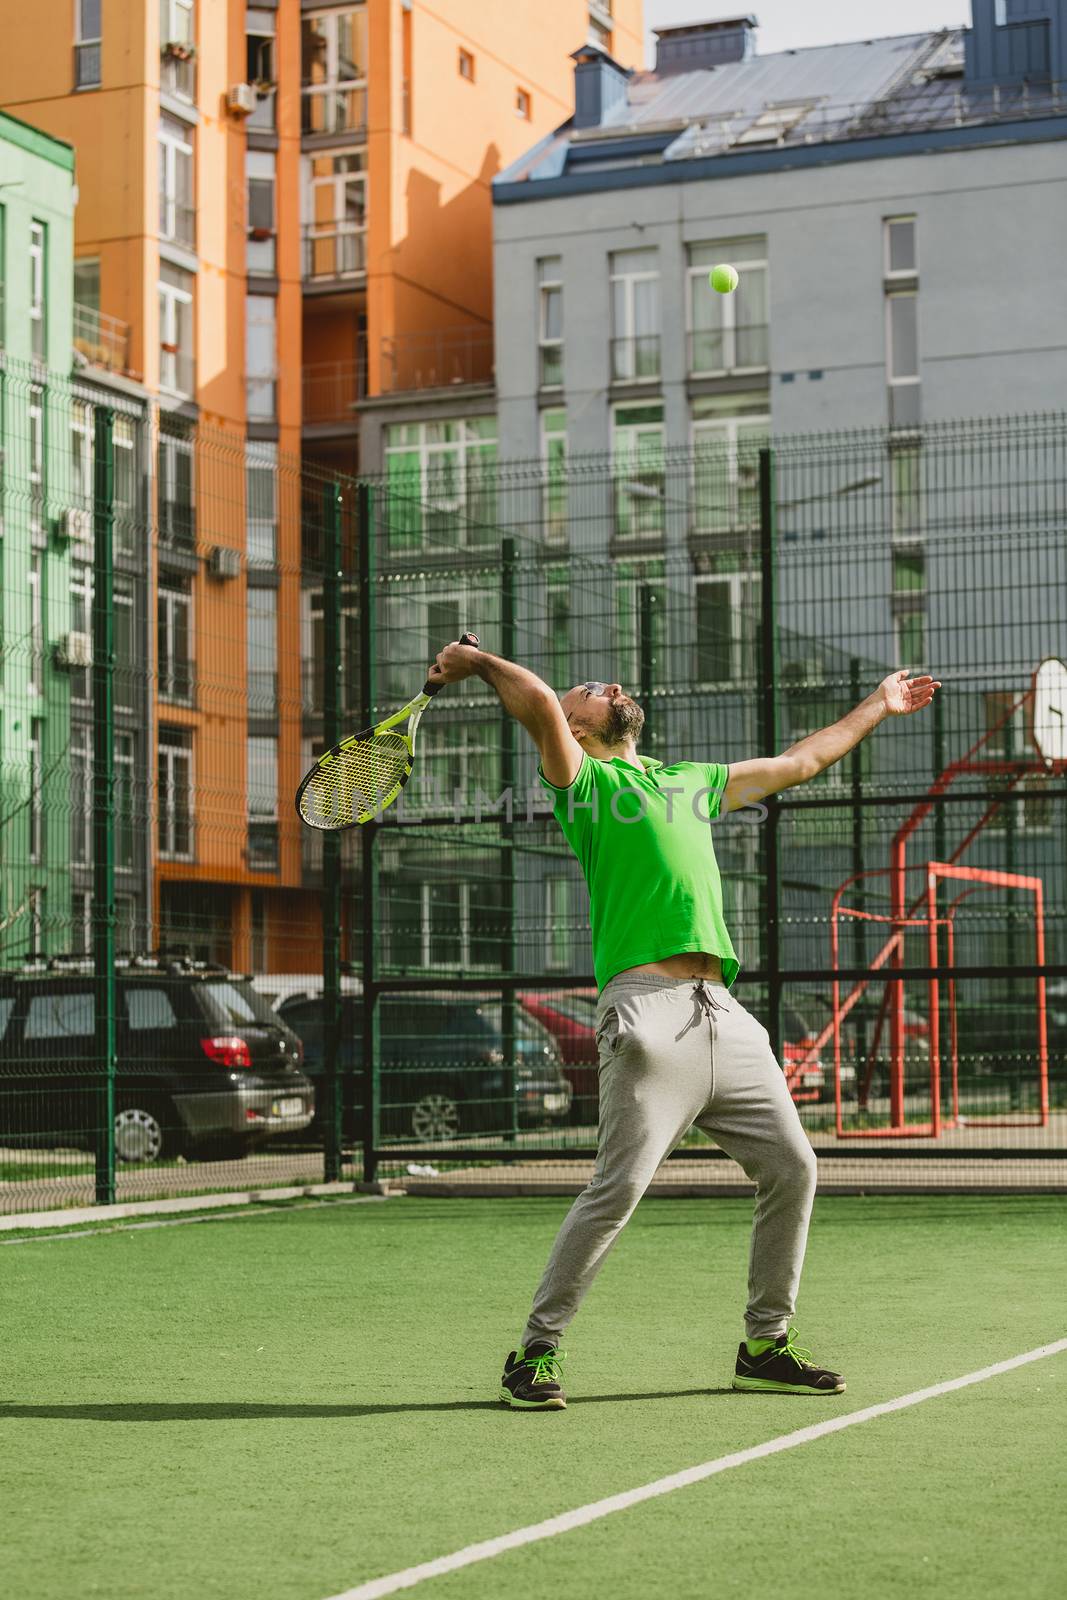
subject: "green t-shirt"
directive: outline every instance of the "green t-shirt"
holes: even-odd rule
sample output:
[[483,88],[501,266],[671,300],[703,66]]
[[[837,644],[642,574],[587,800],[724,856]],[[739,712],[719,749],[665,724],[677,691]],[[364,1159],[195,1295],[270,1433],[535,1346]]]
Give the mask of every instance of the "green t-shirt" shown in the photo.
[[582,867],[590,894],[594,970],[599,989],[620,971],[680,953],[704,951],[720,956],[725,986],[731,987],[740,968],[723,917],[721,880],[713,846],[711,819],[717,816],[729,773],[727,765],[680,762],[668,765],[644,756],[638,769],[619,757],[606,762],[583,753],[583,761],[571,785],[563,789],[550,783],[539,766],[537,776],[554,797],[554,813]]

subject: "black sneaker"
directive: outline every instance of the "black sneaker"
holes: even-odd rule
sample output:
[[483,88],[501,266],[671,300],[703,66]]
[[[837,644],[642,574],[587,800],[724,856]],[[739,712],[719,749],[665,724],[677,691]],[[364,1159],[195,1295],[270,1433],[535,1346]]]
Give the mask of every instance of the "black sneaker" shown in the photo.
[[506,1360],[499,1397],[502,1402],[515,1408],[534,1409],[561,1409],[566,1407],[566,1398],[560,1382],[558,1362],[566,1356],[546,1341],[539,1341],[525,1349],[511,1352]]
[[843,1377],[838,1373],[812,1365],[807,1359],[812,1353],[794,1343],[795,1328],[790,1327],[788,1331],[778,1336],[772,1346],[755,1356],[749,1352],[746,1341],[740,1342],[732,1387],[738,1390],[757,1392],[794,1393],[841,1393],[847,1388]]

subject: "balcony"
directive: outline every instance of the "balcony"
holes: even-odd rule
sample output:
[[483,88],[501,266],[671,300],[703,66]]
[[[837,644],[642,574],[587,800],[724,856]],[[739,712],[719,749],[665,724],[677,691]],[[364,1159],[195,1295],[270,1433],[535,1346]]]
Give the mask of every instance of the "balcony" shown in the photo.
[[694,331],[688,335],[688,368],[690,376],[727,376],[736,371],[757,371],[766,369],[769,361],[769,329],[766,323],[753,325]]
[[326,284],[359,278],[366,273],[366,230],[330,222],[308,224],[303,231],[303,278],[306,284]]
[[305,365],[303,369],[303,423],[306,428],[324,429],[342,423],[355,426],[354,405],[366,395],[366,366],[364,357],[354,359]]
[[120,374],[129,372],[129,355],[130,325],[120,319],[109,316],[75,301],[73,311],[73,347],[90,365]]
[[648,334],[611,339],[611,382],[616,383],[627,383],[659,380],[661,371],[660,348],[660,334]]
[[382,393],[394,393],[492,381],[494,366],[494,345],[492,332],[481,326],[462,329],[443,330],[439,333],[386,336],[382,339],[380,387]]
[[343,134],[365,135],[367,126],[367,88],[365,84],[341,85],[335,83],[302,88],[301,131],[304,136],[329,136]]

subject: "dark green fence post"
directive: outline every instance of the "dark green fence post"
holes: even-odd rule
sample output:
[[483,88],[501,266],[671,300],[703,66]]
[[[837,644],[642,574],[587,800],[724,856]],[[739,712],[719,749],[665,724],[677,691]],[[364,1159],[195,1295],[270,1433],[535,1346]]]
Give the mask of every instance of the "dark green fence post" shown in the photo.
[[[762,447],[759,454],[760,554],[761,567],[760,714],[762,752],[769,756],[777,754],[779,743],[777,695],[778,683],[776,636],[776,561],[775,538],[776,497],[774,456],[771,447]],[[768,812],[762,831],[763,876],[766,895],[765,967],[768,987],[768,1030],[775,1055],[781,1061],[780,999],[781,993],[779,822],[780,806],[776,795],[769,795],[762,801]]]
[[639,591],[640,637],[639,690],[641,706],[645,713],[644,735],[646,745],[650,753],[654,753],[657,746],[657,730],[653,713],[652,700],[657,660],[654,648],[654,615],[656,595],[651,582],[641,583]]
[[92,618],[93,650],[93,823],[94,875],[93,936],[94,983],[95,1186],[96,1204],[109,1205],[115,1203],[115,1013],[116,1009],[113,797],[114,723],[113,497],[114,493],[113,411],[102,406],[94,408],[94,552]]
[[[341,928],[341,831],[327,830],[322,834],[323,850],[322,916],[323,922],[323,1011],[324,1181],[339,1181],[342,1167],[342,1112],[339,1079],[340,1036],[342,1012],[340,986]],[[341,739],[340,716],[341,650],[341,560],[339,487],[332,481],[322,487],[324,581],[323,607],[324,699],[324,741],[330,749]]]
[[[504,868],[501,914],[501,967],[508,975],[514,974],[516,962],[514,926],[514,850],[513,827],[505,811],[500,833]],[[513,990],[502,993],[502,1043],[509,1124],[504,1133],[505,1142],[514,1143],[518,1134],[518,1111],[516,1091],[516,1002]],[[510,537],[502,539],[501,654],[505,660],[514,660],[516,645],[516,540]],[[515,790],[517,761],[517,725],[514,718],[501,707],[500,731],[502,788],[506,794]]]
[[[363,998],[361,1017],[363,1106],[362,1133],[364,1184],[377,1182],[379,1131],[380,1084],[376,976],[376,950],[379,928],[375,849],[378,823],[373,819],[360,828],[361,842],[362,974]],[[360,680],[362,695],[360,726],[369,728],[374,722],[375,693],[374,674],[374,601],[373,580],[374,502],[370,485],[358,485],[358,539],[360,614]]]

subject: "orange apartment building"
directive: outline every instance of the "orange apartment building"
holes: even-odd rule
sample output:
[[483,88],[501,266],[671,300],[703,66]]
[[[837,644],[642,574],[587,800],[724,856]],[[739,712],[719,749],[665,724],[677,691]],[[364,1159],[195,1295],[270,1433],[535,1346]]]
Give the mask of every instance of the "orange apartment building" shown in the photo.
[[75,317],[91,357],[142,382],[155,400],[152,494],[159,532],[150,584],[155,795],[151,806],[158,938],[254,971],[313,971],[322,949],[313,871],[291,801],[322,715],[308,659],[313,631],[301,528],[301,462],[350,475],[359,469],[359,400],[492,377],[492,177],[572,112],[574,49],[592,40],[626,66],[642,64],[642,0],[258,0],[39,0],[31,7],[8,7],[0,56],[0,108],[73,144],[76,152]]

